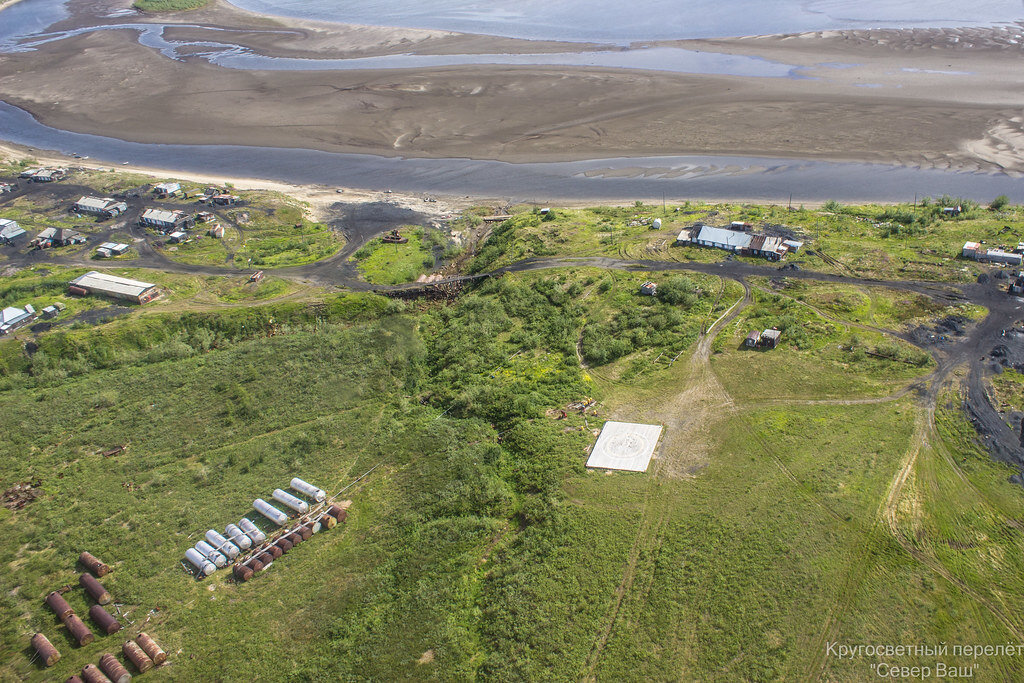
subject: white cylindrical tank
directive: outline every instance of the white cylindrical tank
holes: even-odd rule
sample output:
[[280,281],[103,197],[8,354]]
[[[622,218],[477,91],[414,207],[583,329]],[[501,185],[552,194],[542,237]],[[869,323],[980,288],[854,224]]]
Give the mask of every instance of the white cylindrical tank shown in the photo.
[[281,511],[268,503],[262,499],[256,499],[253,504],[255,510],[280,526],[286,525],[288,517]]
[[242,550],[246,550],[250,549],[252,545],[252,541],[237,525],[229,524],[225,530],[227,538]]
[[303,494],[308,496],[317,502],[323,502],[326,498],[326,493],[322,490],[298,478],[293,478],[290,483],[290,488]]
[[227,564],[227,559],[223,554],[214,549],[211,545],[204,541],[200,541],[195,544],[195,549],[213,563],[219,568],[224,568]]
[[653,220],[652,225],[652,229],[656,230],[661,229],[662,226],[662,222],[660,218],[657,218]]
[[201,576],[208,576],[216,571],[216,566],[194,548],[188,548],[185,553],[185,558],[194,566]]
[[251,520],[244,518],[240,520],[239,525],[244,532],[254,543],[259,544],[266,540],[266,536]]
[[230,559],[237,557],[240,551],[238,547],[229,541],[222,535],[214,529],[211,529],[206,532],[205,537],[208,543],[220,552],[224,554]]
[[300,499],[288,493],[281,489],[275,489],[272,494],[273,499],[281,503],[300,514],[306,514],[309,508],[308,504]]
[[312,520],[311,529],[312,533],[316,534],[321,530],[322,526],[319,518]]

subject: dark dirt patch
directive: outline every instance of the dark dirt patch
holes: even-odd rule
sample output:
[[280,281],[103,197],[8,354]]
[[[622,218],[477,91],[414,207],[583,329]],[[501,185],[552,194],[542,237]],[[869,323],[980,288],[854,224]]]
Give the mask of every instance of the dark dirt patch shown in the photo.
[[61,323],[66,325],[79,324],[95,325],[105,323],[128,314],[133,310],[128,307],[115,305],[99,309],[93,309],[84,311],[69,318]]
[[427,225],[430,221],[429,217],[416,211],[384,202],[374,202],[356,205],[335,204],[330,208],[339,214],[340,218],[330,221],[329,226],[333,229],[342,232],[348,243],[343,253],[347,255],[353,252],[374,236],[403,225]]
[[965,335],[972,321],[968,318],[958,315],[951,315],[943,318],[930,325],[923,325],[916,328],[908,334],[908,339],[913,344],[924,347],[941,345],[948,342],[957,340]]

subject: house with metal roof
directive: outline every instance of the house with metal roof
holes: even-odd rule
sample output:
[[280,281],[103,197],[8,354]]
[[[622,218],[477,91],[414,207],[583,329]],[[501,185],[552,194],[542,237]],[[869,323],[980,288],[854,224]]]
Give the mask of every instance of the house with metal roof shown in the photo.
[[72,206],[72,210],[78,213],[82,213],[106,217],[115,217],[127,211],[128,207],[126,203],[109,197],[104,198],[89,196],[83,196]]
[[27,305],[24,309],[13,307],[7,307],[0,311],[0,334],[6,334],[30,322],[35,316],[35,311],[31,305]]
[[776,261],[780,260],[786,252],[782,238],[765,235],[753,235],[749,244],[742,252],[746,255],[759,256]]
[[142,304],[150,301],[158,295],[159,291],[155,284],[143,282],[95,271],[91,271],[69,282],[69,292],[75,294],[97,294],[136,302]]
[[121,243],[105,242],[97,247],[96,252],[97,257],[104,258],[109,258],[125,254],[130,248],[128,244]]
[[165,197],[173,195],[177,193],[181,190],[180,184],[176,182],[167,182],[165,183],[159,183],[154,186],[152,192],[160,197]]
[[12,244],[14,240],[26,234],[25,230],[21,228],[17,222],[9,219],[0,219],[0,242],[7,244]]
[[715,248],[736,252],[746,248],[750,245],[752,237],[749,233],[703,225],[691,241],[697,245]]
[[771,329],[767,329],[762,332],[760,338],[760,344],[765,347],[772,348],[776,348],[779,342],[782,333],[777,329],[773,328]]
[[140,218],[140,224],[146,226],[153,227],[164,233],[185,229],[195,226],[193,217],[180,210],[167,210],[155,208],[149,208],[144,211]]
[[81,233],[72,229],[64,228],[51,228],[45,229],[38,234],[31,243],[38,248],[45,248],[65,246],[75,244],[84,244],[88,239]]
[[33,174],[31,177],[31,182],[52,182],[61,180],[67,177],[67,171],[62,168],[44,168]]

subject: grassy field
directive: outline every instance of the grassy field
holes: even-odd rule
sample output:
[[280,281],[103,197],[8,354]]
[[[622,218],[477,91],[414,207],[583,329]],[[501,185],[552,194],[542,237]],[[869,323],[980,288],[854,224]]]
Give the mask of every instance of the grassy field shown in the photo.
[[433,242],[423,228],[406,227],[401,234],[409,240],[403,244],[384,243],[381,238],[374,238],[355,252],[352,259],[357,262],[360,273],[369,282],[376,284],[396,284],[414,281],[418,277],[434,268],[435,260],[432,252]]
[[[1019,564],[1024,497],[1007,479],[1013,471],[986,456],[954,393],[943,394],[932,427],[914,392],[899,393],[935,369],[931,356],[874,329],[928,325],[950,314],[978,318],[979,310],[940,305],[901,291],[755,279],[746,305],[741,284],[707,275],[572,268],[508,274],[471,285],[452,303],[403,302],[372,294],[332,294],[271,277],[256,287],[240,278],[164,275],[125,265],[113,272],[160,283],[165,297],[109,322],[68,325],[37,335],[0,340],[0,486],[36,481],[41,496],[20,510],[0,509],[0,679],[60,680],[144,627],[170,652],[169,664],[147,675],[156,680],[228,680],[255,675],[270,680],[866,680],[878,663],[936,665],[935,657],[831,657],[827,645],[1005,644],[1019,639],[1024,592]],[[250,514],[252,500],[299,476],[335,493],[373,469],[342,496],[354,501],[346,525],[314,536],[248,583],[236,584],[223,572],[197,582],[179,566],[183,552],[205,532]],[[78,649],[41,602],[47,591],[76,581],[75,557],[85,548],[115,568],[104,581],[125,617],[126,631]],[[666,430],[647,474],[586,470],[587,452],[606,419],[661,423]],[[569,220],[560,209],[550,221],[528,213],[477,252],[477,268],[549,249],[518,232]],[[71,270],[23,271],[0,282],[5,305],[62,298]],[[941,656],[945,665],[976,665],[975,678],[1014,680],[1024,675],[1020,658]],[[231,210],[240,230],[287,230],[291,217],[249,206]],[[27,638],[44,631],[64,656],[49,672],[31,661]],[[778,348],[760,352],[741,347],[747,331],[775,326],[784,332]],[[709,347],[696,341],[729,310],[738,311]],[[109,303],[90,298],[68,300],[69,316]],[[628,222],[651,207],[630,207],[610,217]],[[75,589],[67,597],[81,615],[89,602]],[[587,397],[598,401],[584,414],[567,407]],[[639,294],[647,278],[658,284],[656,296]],[[122,443],[130,449],[110,458],[100,453]],[[630,227],[639,243],[649,237],[643,224]],[[572,220],[606,218],[597,210]],[[380,274],[399,270],[381,259]]]

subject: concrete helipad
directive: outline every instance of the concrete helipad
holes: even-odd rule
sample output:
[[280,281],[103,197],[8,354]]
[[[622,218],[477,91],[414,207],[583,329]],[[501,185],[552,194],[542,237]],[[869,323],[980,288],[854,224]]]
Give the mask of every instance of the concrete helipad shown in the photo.
[[604,427],[587,462],[587,467],[645,472],[648,466],[662,432],[662,426],[610,421],[605,423]]

